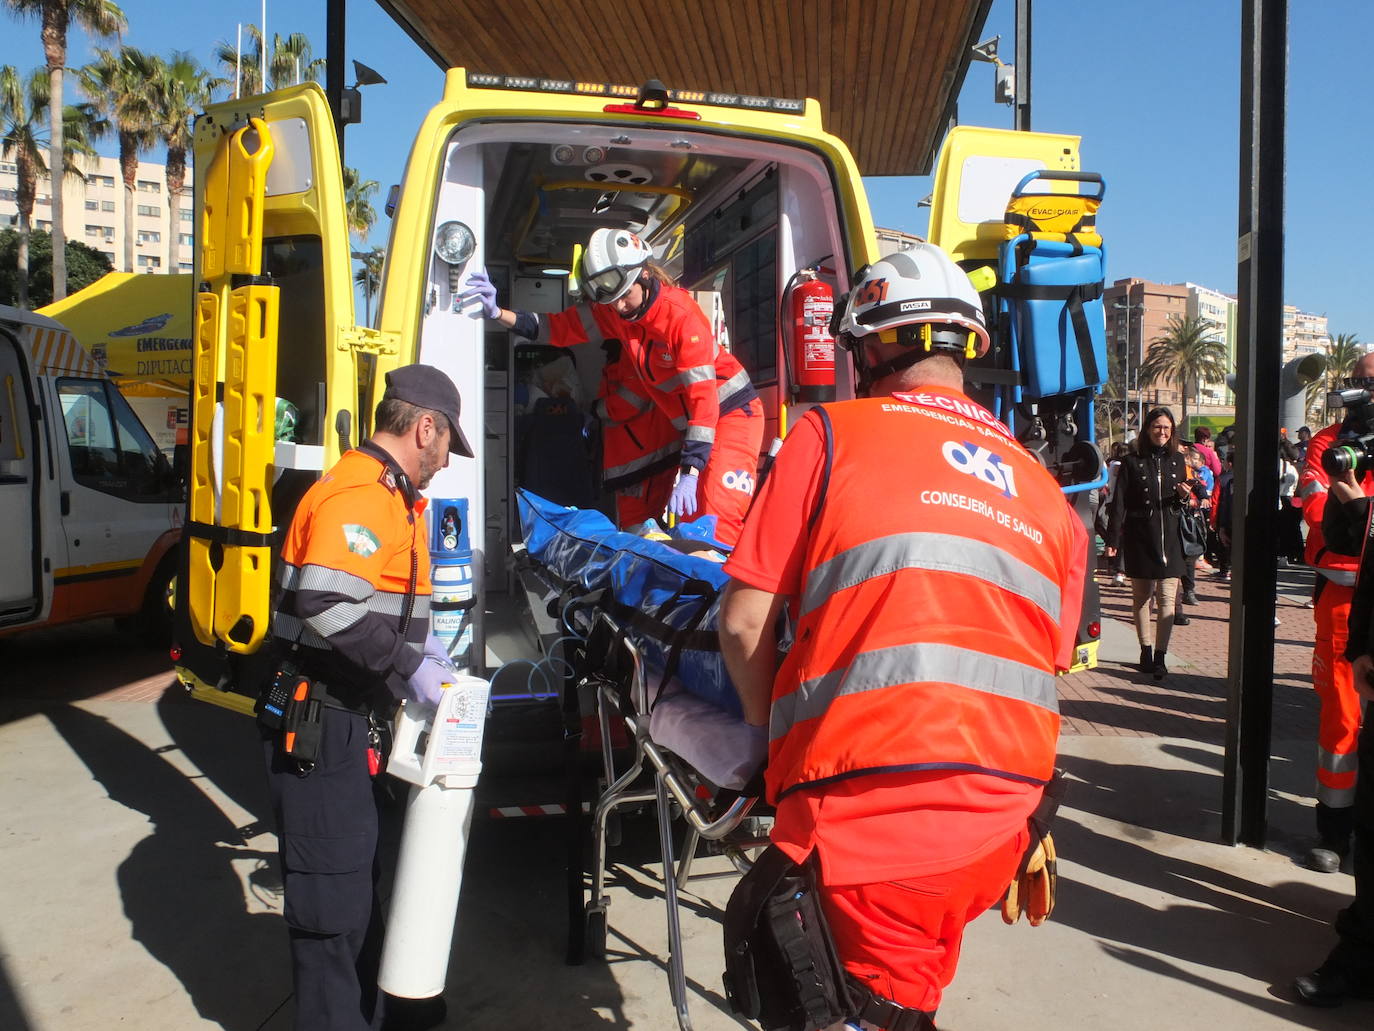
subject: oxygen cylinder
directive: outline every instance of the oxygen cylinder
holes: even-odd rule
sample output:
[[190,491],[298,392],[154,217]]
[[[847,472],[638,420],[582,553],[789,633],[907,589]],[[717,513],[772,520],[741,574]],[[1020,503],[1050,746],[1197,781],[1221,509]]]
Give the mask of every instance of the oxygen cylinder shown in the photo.
[[444,989],[459,900],[467,839],[474,802],[490,684],[480,678],[458,674],[445,690],[436,711],[407,702],[398,714],[388,772],[412,785],[406,812],[378,980],[383,991],[400,998],[423,999],[439,995]]

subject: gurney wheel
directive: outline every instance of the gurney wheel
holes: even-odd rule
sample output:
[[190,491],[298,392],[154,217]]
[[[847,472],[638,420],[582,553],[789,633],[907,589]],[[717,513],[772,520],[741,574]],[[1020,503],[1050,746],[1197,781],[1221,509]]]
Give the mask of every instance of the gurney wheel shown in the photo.
[[589,959],[604,960],[606,955],[607,929],[607,913],[603,910],[591,910],[586,915],[585,938],[585,954]]

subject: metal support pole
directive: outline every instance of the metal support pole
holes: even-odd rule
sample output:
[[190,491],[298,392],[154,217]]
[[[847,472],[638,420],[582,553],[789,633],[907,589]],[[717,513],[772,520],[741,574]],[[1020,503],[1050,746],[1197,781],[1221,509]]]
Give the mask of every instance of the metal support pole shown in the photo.
[[1031,64],[1032,42],[1032,0],[1016,0],[1015,57],[1015,81],[1014,129],[1018,131],[1031,131]]
[[1225,841],[1263,847],[1266,838],[1268,771],[1271,742],[1276,574],[1272,542],[1278,538],[1278,418],[1282,334],[1287,23],[1287,0],[1246,0],[1242,5],[1238,282],[1237,454],[1233,535],[1237,557],[1231,600],[1227,721],[1224,763],[1223,834]]
[[326,51],[326,95],[334,118],[341,168],[344,163],[344,123],[342,119],[342,95],[345,87],[346,23],[345,0],[327,0]]

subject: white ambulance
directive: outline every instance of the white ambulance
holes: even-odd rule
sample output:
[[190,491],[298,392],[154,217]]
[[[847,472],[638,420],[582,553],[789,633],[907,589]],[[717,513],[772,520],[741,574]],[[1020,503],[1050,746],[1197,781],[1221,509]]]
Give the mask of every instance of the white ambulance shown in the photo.
[[170,465],[112,381],[64,326],[44,316],[0,305],[0,536],[0,636],[24,629],[102,617],[117,617],[151,643],[169,639],[171,616],[167,602],[183,510],[183,490]]

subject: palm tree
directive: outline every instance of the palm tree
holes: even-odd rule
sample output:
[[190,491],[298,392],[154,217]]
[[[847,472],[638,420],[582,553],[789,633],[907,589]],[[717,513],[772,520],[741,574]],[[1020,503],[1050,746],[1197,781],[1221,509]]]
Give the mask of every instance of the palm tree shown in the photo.
[[1354,333],[1340,333],[1334,338],[1325,357],[1324,379],[1325,391],[1321,397],[1324,403],[1325,394],[1338,389],[1341,380],[1348,376],[1355,363],[1366,354],[1367,349]]
[[371,203],[372,196],[377,192],[379,185],[375,180],[360,180],[357,170],[346,166],[342,170],[346,209],[346,219],[350,232],[356,236],[360,242],[366,242],[370,230],[377,220],[376,212]]
[[153,102],[157,132],[166,146],[165,182],[169,209],[169,272],[179,269],[179,241],[181,233],[180,207],[186,176],[186,156],[192,142],[192,126],[195,118],[210,101],[213,84],[206,71],[186,52],[173,52],[168,62],[156,57],[152,59],[155,73]]
[[154,61],[147,55],[133,47],[125,46],[116,51],[96,47],[96,60],[78,70],[77,74],[84,90],[94,106],[113,128],[118,140],[119,162],[125,189],[125,223],[124,259],[125,271],[134,272],[135,232],[134,228],[135,196],[139,157],[156,143],[158,135],[155,98],[157,77]]
[[1181,418],[1179,424],[1186,433],[1188,393],[1202,382],[1221,380],[1227,372],[1225,344],[1216,337],[1216,327],[1211,321],[1200,317],[1174,315],[1168,320],[1164,334],[1152,341],[1140,368],[1140,380],[1143,385],[1150,385],[1162,380],[1177,382],[1181,388]]
[[[66,149],[64,143],[64,124],[66,109],[63,98],[63,79],[66,57],[68,28],[73,22],[97,39],[117,36],[125,30],[127,22],[122,10],[111,0],[3,0],[12,13],[22,17],[35,16],[41,20],[41,35],[49,81],[48,98],[49,166],[61,165]],[[66,296],[65,215],[62,190],[53,189],[51,198],[53,298],[57,300]]]
[[363,288],[365,304],[365,325],[372,326],[371,306],[372,300],[379,290],[385,257],[385,251],[381,248],[374,247],[359,257],[360,266],[355,274],[355,283]]
[[301,33],[293,33],[284,39],[275,33],[269,53],[266,88],[262,76],[263,37],[260,28],[250,23],[246,28],[246,45],[241,55],[236,44],[225,41],[217,42],[213,52],[214,58],[224,75],[214,82],[215,86],[238,82],[237,96],[254,95],[306,81],[317,80],[324,69],[325,59],[315,59],[308,37]]
[[[29,246],[32,213],[39,179],[49,173],[44,154],[48,140],[41,124],[42,114],[48,105],[50,79],[43,70],[33,71],[26,84],[13,66],[0,66],[0,156],[15,163],[17,170],[17,202],[18,214],[17,289],[19,308],[28,308]],[[74,106],[64,108],[64,175],[74,175],[85,179],[74,161],[78,155],[95,155],[89,143],[91,125],[86,111]],[[54,197],[62,190],[59,182],[49,190]]]

